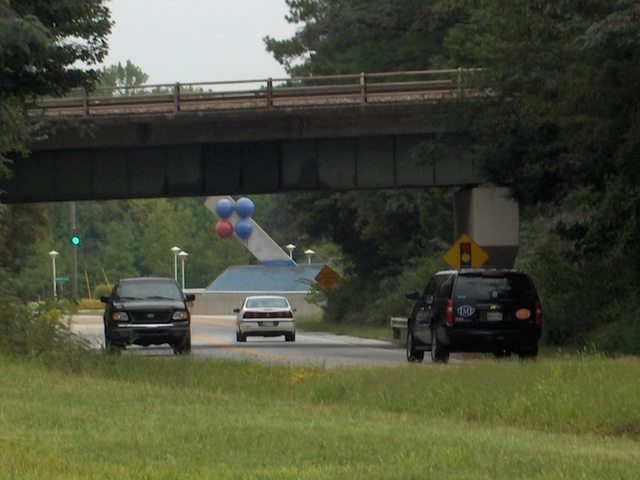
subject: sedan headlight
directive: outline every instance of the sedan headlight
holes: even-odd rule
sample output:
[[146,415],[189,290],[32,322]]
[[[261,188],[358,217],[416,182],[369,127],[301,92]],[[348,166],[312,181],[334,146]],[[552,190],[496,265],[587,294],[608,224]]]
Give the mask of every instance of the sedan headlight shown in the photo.
[[173,313],[172,320],[187,320],[189,319],[189,315],[187,311],[176,311]]
[[113,312],[111,318],[112,321],[127,321],[130,319],[129,318],[126,312]]

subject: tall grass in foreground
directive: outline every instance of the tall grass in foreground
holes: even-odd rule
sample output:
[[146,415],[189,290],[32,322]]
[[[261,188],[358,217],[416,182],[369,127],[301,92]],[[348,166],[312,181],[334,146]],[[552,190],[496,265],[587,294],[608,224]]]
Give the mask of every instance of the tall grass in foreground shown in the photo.
[[92,360],[79,367],[80,375],[43,367],[39,362],[0,357],[0,478],[404,478],[427,478],[433,475],[461,478],[637,478],[640,467],[640,361],[632,358],[570,357],[529,362],[484,360],[458,366],[417,366],[371,369],[334,369],[267,366],[251,362],[212,361],[193,358],[147,358],[125,355]]

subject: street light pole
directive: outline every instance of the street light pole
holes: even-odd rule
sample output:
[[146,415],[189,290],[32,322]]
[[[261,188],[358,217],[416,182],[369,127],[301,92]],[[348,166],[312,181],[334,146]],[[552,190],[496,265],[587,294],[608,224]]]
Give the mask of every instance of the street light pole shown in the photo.
[[188,258],[188,253],[184,251],[182,251],[178,253],[178,255],[181,259],[182,277],[182,288],[184,291],[185,285],[185,261],[187,256]]
[[[77,244],[73,242],[72,247],[72,285],[71,283],[72,291],[72,296],[74,301],[77,301],[78,295],[78,276],[77,253]],[[76,225],[76,204],[73,200],[70,204],[71,227],[71,231],[75,234],[77,226]]]
[[50,256],[52,260],[53,282],[53,294],[54,300],[57,300],[57,292],[56,271],[56,258],[59,254],[57,251],[53,250],[49,252],[49,256]]
[[308,249],[304,252],[307,257],[308,263],[309,264],[311,264],[311,258],[316,252],[311,249]]
[[177,258],[178,254],[181,250],[179,247],[175,246],[171,248],[171,252],[173,252],[174,256],[174,278],[177,283],[178,279],[178,266]]

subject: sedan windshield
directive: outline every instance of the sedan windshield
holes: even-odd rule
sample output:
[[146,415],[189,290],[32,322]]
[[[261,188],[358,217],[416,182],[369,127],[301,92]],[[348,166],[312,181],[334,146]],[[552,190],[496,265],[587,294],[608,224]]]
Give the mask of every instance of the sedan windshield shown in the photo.
[[285,298],[256,298],[254,299],[248,299],[246,303],[246,308],[288,308],[289,304]]
[[144,282],[124,282],[119,285],[118,290],[118,298],[123,299],[133,299],[137,300],[154,299],[163,299],[177,301],[183,300],[177,284],[165,281],[146,281]]

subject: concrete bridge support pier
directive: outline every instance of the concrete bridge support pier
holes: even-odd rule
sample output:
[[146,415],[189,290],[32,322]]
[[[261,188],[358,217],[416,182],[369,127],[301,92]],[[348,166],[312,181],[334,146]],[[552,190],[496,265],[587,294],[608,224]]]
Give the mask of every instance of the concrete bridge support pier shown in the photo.
[[463,190],[456,193],[454,200],[454,242],[463,232],[467,234],[488,253],[489,258],[483,267],[490,268],[513,268],[519,246],[519,207],[517,202],[509,197],[511,189],[504,187],[477,187]]

